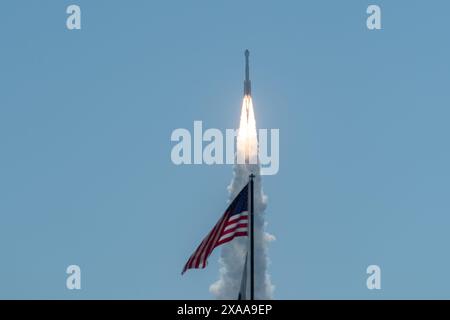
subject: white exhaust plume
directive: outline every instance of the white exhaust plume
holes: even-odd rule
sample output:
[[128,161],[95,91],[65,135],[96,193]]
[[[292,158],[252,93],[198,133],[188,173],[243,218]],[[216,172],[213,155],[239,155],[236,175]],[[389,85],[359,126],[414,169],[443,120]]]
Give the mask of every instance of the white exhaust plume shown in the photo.
[[[254,237],[255,287],[255,299],[272,299],[274,288],[267,270],[269,262],[267,251],[268,243],[276,238],[265,231],[265,224],[264,211],[266,207],[266,197],[262,191],[260,169],[257,159],[258,145],[255,120],[251,95],[245,95],[243,102],[240,123],[237,139],[237,163],[234,167],[234,173],[232,181],[228,188],[231,202],[248,182],[250,173],[255,174],[254,185]],[[241,282],[245,258],[248,248],[248,237],[238,237],[229,243],[223,246],[219,262],[221,266],[219,280],[214,283],[210,286],[210,292],[214,294],[217,299],[229,300],[233,300],[237,298],[241,286]],[[238,159],[247,159],[250,164],[246,164]]]

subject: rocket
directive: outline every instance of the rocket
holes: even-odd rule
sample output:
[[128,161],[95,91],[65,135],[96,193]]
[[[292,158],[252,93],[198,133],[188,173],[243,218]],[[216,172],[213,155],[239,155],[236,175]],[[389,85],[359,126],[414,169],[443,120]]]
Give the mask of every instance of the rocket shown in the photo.
[[[249,163],[250,155],[250,142],[251,138],[249,135],[249,128],[251,125],[255,126],[254,119],[252,103],[251,90],[251,83],[249,73],[249,51],[248,48],[245,52],[245,71],[244,90],[244,94],[240,125],[239,130],[243,132],[240,139],[238,134],[238,145],[240,140],[242,144],[241,148],[245,155],[245,164]],[[253,120],[252,124],[249,122]],[[252,164],[257,162],[251,162]]]
[[245,50],[245,71],[244,90],[244,96],[251,96],[251,83],[249,73],[249,49]]

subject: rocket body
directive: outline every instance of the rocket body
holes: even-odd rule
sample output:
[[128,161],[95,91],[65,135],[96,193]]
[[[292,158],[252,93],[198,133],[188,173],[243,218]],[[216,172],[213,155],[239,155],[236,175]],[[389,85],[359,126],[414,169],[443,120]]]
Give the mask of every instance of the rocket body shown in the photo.
[[245,71],[244,90],[244,96],[250,96],[251,94],[251,83],[249,73],[249,50],[246,50],[245,53]]

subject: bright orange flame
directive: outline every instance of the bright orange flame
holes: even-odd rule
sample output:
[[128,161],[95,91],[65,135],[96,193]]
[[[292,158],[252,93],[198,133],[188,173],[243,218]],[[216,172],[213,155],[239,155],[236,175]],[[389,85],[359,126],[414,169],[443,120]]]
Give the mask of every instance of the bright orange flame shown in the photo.
[[258,146],[256,126],[252,100],[251,96],[245,95],[243,100],[241,113],[240,124],[237,139],[237,160],[238,164],[242,164],[246,163],[255,164],[257,163],[257,154]]

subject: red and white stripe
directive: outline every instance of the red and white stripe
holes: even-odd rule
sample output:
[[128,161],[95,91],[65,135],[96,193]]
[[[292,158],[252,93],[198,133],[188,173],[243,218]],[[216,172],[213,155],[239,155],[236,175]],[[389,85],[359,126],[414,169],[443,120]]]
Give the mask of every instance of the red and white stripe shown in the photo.
[[236,237],[248,235],[248,211],[244,211],[238,214],[229,215],[229,211],[225,213],[191,256],[183,268],[182,275],[187,269],[198,268],[205,268],[207,264],[207,259],[215,248],[234,239]]

